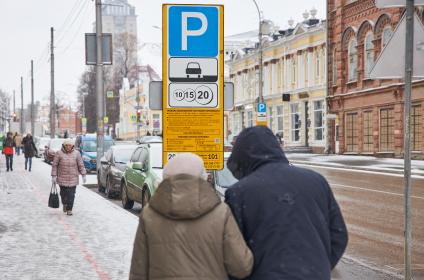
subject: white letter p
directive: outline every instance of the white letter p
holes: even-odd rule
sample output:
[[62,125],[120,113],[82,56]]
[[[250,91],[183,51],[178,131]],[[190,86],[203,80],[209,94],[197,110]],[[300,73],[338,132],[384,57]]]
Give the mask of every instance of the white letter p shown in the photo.
[[[203,13],[197,12],[182,12],[182,32],[181,49],[186,51],[187,49],[187,40],[188,36],[200,36],[204,34],[207,29],[208,25],[208,22],[206,17]],[[201,25],[200,29],[194,30],[188,30],[187,28],[188,18],[196,18],[200,20],[201,21]]]

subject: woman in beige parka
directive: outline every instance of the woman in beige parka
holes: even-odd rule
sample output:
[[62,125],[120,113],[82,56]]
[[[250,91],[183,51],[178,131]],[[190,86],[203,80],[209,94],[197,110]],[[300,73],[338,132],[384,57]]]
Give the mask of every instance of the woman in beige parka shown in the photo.
[[221,201],[211,185],[206,181],[207,177],[202,160],[199,156],[189,153],[181,153],[169,161],[163,171],[163,180],[147,207],[145,207],[140,215],[138,230],[135,239],[129,280],[168,280],[172,279],[185,280],[227,280],[230,276],[238,278],[244,278],[250,275],[253,264],[253,257],[241,234],[229,207]]

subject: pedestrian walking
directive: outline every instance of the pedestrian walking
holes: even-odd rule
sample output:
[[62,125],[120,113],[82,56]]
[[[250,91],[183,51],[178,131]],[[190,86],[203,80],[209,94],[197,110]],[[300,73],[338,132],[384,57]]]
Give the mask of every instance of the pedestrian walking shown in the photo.
[[64,212],[71,216],[75,197],[76,187],[79,183],[79,176],[81,173],[84,184],[86,181],[86,172],[80,153],[74,149],[74,145],[72,139],[67,139],[63,144],[61,149],[55,154],[53,162],[51,175],[53,184],[57,183],[60,187],[60,194]]
[[270,129],[264,126],[257,126],[245,130],[240,133],[233,148],[232,154],[228,160],[228,168],[239,181],[226,192],[225,199],[231,208],[238,224],[253,253],[255,262],[252,274],[248,279],[253,280],[294,280],[299,279],[330,280],[332,270],[344,253],[348,240],[348,234],[343,217],[329,185],[323,176],[313,171],[294,166],[289,163],[277,139]]
[[22,141],[23,151],[25,158],[25,170],[27,170],[30,172],[31,172],[32,164],[32,159],[38,152],[35,143],[31,134],[32,133],[28,133],[23,139]]
[[22,146],[22,138],[21,136],[17,131],[14,136],[15,146],[15,152],[17,156],[19,156],[21,152]]
[[8,132],[6,137],[3,141],[3,149],[2,151],[5,156],[6,160],[6,164],[7,172],[12,171],[13,171],[13,159],[15,143],[13,138],[13,134],[12,132]]
[[135,239],[129,280],[208,279],[226,280],[229,275],[239,278],[247,277],[250,273],[253,262],[252,255],[245,242],[239,230],[229,207],[221,201],[211,185],[206,181],[207,174],[203,165],[203,161],[199,156],[189,153],[181,153],[167,163],[163,171],[163,180],[149,203],[143,210],[140,216],[138,229]]

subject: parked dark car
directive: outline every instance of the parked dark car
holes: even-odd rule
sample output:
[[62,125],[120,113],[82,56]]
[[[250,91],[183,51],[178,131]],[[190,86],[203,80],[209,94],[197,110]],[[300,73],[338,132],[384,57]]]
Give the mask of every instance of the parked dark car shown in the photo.
[[118,145],[112,146],[110,148],[101,159],[101,166],[98,171],[98,185],[99,191],[104,192],[108,198],[110,198],[116,195],[120,196],[120,188],[122,176],[127,164],[130,160],[132,154],[137,147],[137,145]]

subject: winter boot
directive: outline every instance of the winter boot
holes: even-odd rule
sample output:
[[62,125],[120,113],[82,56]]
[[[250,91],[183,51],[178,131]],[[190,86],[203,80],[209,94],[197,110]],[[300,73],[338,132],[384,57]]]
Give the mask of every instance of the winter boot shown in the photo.
[[67,204],[63,204],[63,212],[66,213],[67,212],[66,205]]
[[67,213],[68,216],[72,216],[73,215],[72,210],[68,210]]

